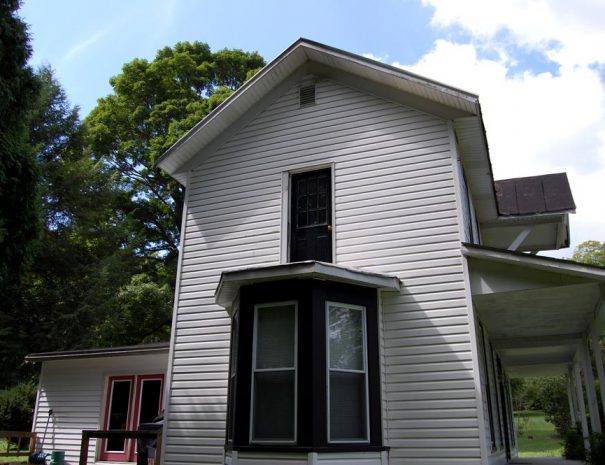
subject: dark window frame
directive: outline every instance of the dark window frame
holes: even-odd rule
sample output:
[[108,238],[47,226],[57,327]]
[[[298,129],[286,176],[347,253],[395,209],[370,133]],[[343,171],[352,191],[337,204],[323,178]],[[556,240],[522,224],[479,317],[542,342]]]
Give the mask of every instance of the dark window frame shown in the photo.
[[[226,432],[226,438],[234,438],[226,441],[226,448],[236,450],[279,451],[305,452],[316,451],[370,451],[385,450],[382,444],[382,416],[378,314],[378,297],[376,289],[334,282],[309,279],[293,279],[248,285],[241,287],[239,297],[239,333],[237,339],[238,353],[231,357],[238,357],[235,386],[229,386],[229,402],[236,402],[227,409],[234,412],[234,418],[227,426],[233,430]],[[250,441],[250,427],[252,368],[252,348],[254,328],[254,305],[276,303],[283,301],[296,301],[298,306],[297,319],[298,342],[297,381],[297,438],[294,444],[267,443],[259,444]],[[335,302],[365,307],[367,357],[369,442],[329,442],[328,437],[327,413],[326,302]]]

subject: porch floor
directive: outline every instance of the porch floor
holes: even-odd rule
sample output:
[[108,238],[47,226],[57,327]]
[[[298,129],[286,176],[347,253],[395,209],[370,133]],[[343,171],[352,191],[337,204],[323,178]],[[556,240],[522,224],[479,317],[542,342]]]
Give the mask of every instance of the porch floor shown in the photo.
[[522,457],[511,460],[511,464],[516,465],[585,465],[584,461],[569,460],[559,457]]

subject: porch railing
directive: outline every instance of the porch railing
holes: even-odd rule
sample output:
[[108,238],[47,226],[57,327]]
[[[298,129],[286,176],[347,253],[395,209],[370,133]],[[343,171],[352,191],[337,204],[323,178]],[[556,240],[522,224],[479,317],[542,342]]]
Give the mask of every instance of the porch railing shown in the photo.
[[111,438],[134,439],[156,439],[155,465],[161,465],[160,461],[162,442],[162,431],[138,431],[116,430],[83,430],[81,444],[79,465],[87,465],[88,461],[88,457],[89,443],[91,438],[98,438],[107,439]]

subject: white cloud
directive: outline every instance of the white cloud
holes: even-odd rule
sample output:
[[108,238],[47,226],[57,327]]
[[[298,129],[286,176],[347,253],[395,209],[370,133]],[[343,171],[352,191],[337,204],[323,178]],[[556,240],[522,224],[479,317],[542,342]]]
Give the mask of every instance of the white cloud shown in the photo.
[[112,28],[106,28],[101,30],[100,30],[90,36],[86,39],[78,43],[68,50],[65,54],[62,59],[64,62],[72,59],[85,50],[96,43],[105,36],[109,33]]
[[[605,16],[595,1],[567,2],[560,0],[510,1],[462,0],[454,2],[446,0],[424,0],[436,9],[431,23],[441,28],[462,27],[471,39],[464,43],[441,39],[435,42],[433,49],[412,65],[394,64],[414,72],[480,95],[494,172],[496,179],[567,171],[577,206],[577,214],[571,216],[572,246],[589,239],[605,241],[605,121],[605,82],[593,64],[605,64]],[[525,70],[515,67],[522,57],[516,54],[530,50],[540,53],[554,61],[559,69],[556,73]],[[558,255],[570,256],[570,250]]]
[[388,58],[388,54],[380,55],[376,55],[372,53],[364,53],[362,56],[366,58],[381,62],[386,62],[386,61]]

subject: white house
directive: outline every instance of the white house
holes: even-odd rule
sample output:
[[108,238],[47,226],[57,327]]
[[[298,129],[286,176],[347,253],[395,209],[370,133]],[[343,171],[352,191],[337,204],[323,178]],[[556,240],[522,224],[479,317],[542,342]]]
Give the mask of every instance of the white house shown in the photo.
[[[510,377],[570,372],[572,415],[583,423],[584,432],[600,431],[588,347],[603,330],[605,269],[533,255],[569,245],[568,214],[576,208],[564,173],[494,182],[478,96],[402,70],[301,38],[197,125],[163,156],[158,165],[187,187],[170,351],[167,360],[163,464],[264,464],[463,465],[504,463],[517,452],[508,381]],[[586,388],[592,423],[587,425],[582,385]],[[605,386],[601,360],[596,366]],[[38,408],[37,430],[43,424]]]

